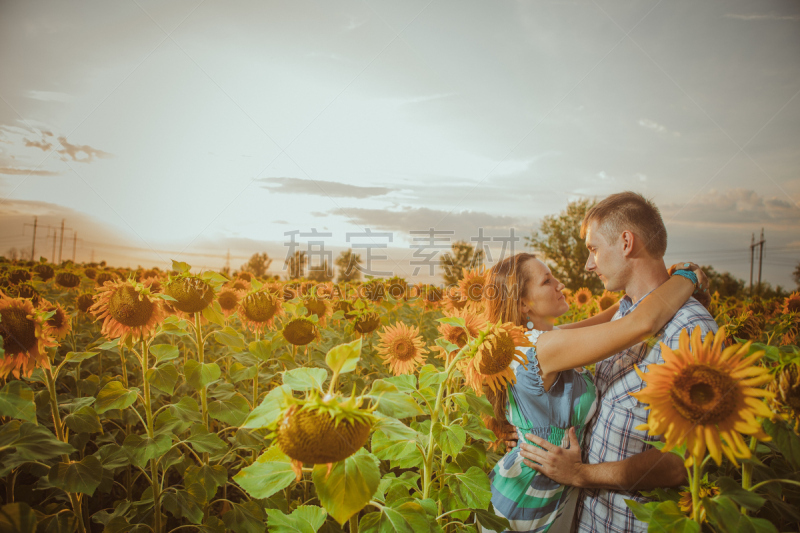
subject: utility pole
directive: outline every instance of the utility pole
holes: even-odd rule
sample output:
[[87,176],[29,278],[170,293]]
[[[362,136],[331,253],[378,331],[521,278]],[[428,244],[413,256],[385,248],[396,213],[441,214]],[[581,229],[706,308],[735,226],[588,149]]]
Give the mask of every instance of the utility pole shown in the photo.
[[766,241],[764,237],[764,231],[762,227],[760,239],[757,243],[755,240],[755,235],[752,233],[751,246],[750,244],[751,254],[750,283],[750,295],[753,296],[753,281],[754,257],[755,247],[759,247],[759,257],[758,280],[758,286],[759,293],[761,288],[763,252],[763,248]]
[[56,241],[57,234],[54,230],[53,237],[53,248],[52,263],[55,264]]
[[60,235],[59,246],[58,264],[60,265],[62,261],[63,242],[63,238],[64,228],[65,219],[62,219]]
[[77,232],[73,232],[73,253],[72,260],[74,264],[76,260],[76,248],[77,236]]
[[33,230],[33,235],[31,253],[31,261],[35,261],[35,252],[36,234],[38,222],[38,217],[34,217]]
[[227,274],[230,274],[230,249],[228,249],[226,256],[226,260],[225,267],[224,269]]

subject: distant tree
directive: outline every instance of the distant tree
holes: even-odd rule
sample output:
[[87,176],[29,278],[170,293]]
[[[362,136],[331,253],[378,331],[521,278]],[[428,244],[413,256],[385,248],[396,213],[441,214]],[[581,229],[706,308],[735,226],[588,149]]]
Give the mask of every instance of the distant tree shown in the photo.
[[14,247],[7,249],[5,256],[8,259],[12,261],[17,261],[15,260],[20,259],[20,254],[19,250],[15,247]]
[[335,263],[338,268],[338,282],[345,282],[357,280],[361,279],[361,272],[358,268],[361,264],[361,258],[360,254],[354,254],[350,248],[341,252],[335,261]]
[[241,271],[245,271],[250,273],[257,277],[264,277],[272,261],[269,257],[267,253],[254,253],[248,261],[248,262],[242,265],[240,269]]
[[322,265],[314,266],[309,265],[308,270],[308,279],[319,282],[326,282],[332,280],[334,276],[333,268],[329,264],[327,260],[323,260]]
[[559,214],[546,216],[542,221],[538,231],[533,232],[531,236],[525,238],[529,246],[544,254],[543,260],[548,263],[554,276],[560,280],[569,289],[575,291],[585,286],[594,292],[599,292],[603,290],[603,285],[597,275],[586,270],[585,266],[589,256],[584,240],[580,236],[580,227],[586,213],[594,204],[594,200],[582,199],[569,202],[566,209]]
[[800,263],[799,261],[792,275],[794,280],[799,290],[800,288]]
[[464,241],[457,241],[451,244],[451,252],[444,253],[440,258],[440,265],[444,271],[442,275],[446,285],[456,285],[463,277],[463,268],[472,269],[482,265],[485,257],[484,250],[475,250],[474,246]]
[[709,280],[710,292],[718,291],[721,297],[742,297],[745,292],[745,282],[737,278],[728,272],[720,273],[715,270],[711,265],[701,266]]
[[305,251],[295,251],[294,255],[289,257],[285,264],[288,270],[287,275],[288,279],[298,279],[305,276],[305,270],[308,263],[308,258]]

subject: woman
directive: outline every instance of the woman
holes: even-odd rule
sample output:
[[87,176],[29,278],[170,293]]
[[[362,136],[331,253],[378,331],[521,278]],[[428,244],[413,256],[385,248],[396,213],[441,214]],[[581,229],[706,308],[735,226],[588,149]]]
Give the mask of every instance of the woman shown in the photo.
[[[570,309],[562,292],[564,286],[551,273],[548,267],[532,254],[521,253],[501,261],[490,270],[485,293],[498,296],[487,300],[487,315],[492,322],[510,322],[528,327],[528,337],[535,347],[527,349],[528,364],[524,367],[513,361],[516,383],[494,394],[486,391],[494,407],[493,429],[502,428],[509,423],[515,426],[522,443],[526,433],[534,434],[557,446],[568,447],[568,430],[574,426],[579,440],[583,438],[584,426],[595,411],[596,391],[591,374],[581,367],[600,361],[657,333],[689,298],[695,289],[695,283],[683,276],[673,276],[648,296],[627,316],[615,321],[610,321],[618,308],[618,304],[585,321],[554,328],[555,319]],[[525,465],[516,446],[500,460],[490,474],[493,505],[496,513],[510,520],[511,531],[548,532],[570,531],[578,491],[554,482]],[[708,284],[704,274],[694,265],[690,266],[702,285]]]

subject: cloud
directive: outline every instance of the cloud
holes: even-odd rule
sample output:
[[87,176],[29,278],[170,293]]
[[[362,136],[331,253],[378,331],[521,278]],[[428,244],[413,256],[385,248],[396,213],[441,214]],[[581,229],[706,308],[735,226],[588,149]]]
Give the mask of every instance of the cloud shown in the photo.
[[49,150],[52,146],[52,144],[48,142],[44,141],[33,141],[25,138],[25,147],[35,147],[45,151]]
[[675,131],[671,131],[665,126],[654,121],[644,118],[639,120],[638,124],[643,127],[655,131],[659,133],[670,133],[674,136],[678,137],[681,135],[680,132]]
[[280,193],[316,195],[330,197],[345,197],[361,199],[385,195],[396,189],[384,187],[366,187],[337,182],[281,177],[273,177],[271,178],[263,178],[256,180],[264,184],[263,188]]
[[669,218],[672,223],[681,223],[704,224],[710,226],[729,226],[778,225],[784,228],[794,226],[800,231],[800,207],[784,198],[776,197],[767,198],[750,189],[736,188],[721,192],[713,189],[685,205],[669,204],[661,208],[666,222]]
[[0,174],[13,175],[26,175],[47,176],[55,176],[61,174],[58,172],[51,171],[45,170],[29,169],[10,167],[0,167]]
[[408,235],[412,231],[428,231],[431,227],[436,231],[453,231],[450,235],[453,239],[468,240],[472,237],[477,237],[481,228],[491,230],[485,235],[507,235],[509,228],[516,225],[518,221],[515,217],[493,215],[488,213],[472,211],[452,212],[427,208],[404,207],[399,210],[392,211],[385,209],[353,208],[338,208],[330,210],[330,214],[343,216],[367,228],[379,230],[397,231]]
[[728,13],[724,15],[724,17],[746,21],[767,20],[800,20],[800,15],[783,15],[772,12],[765,14],[742,14]]
[[26,94],[27,98],[48,102],[64,102],[68,101],[72,98],[65,93],[48,91],[29,90]]
[[[74,161],[87,163],[92,161],[96,158],[109,158],[114,157],[113,155],[98,149],[93,148],[88,145],[74,145],[68,142],[65,136],[61,136],[57,138],[63,148],[57,152],[63,155],[62,159],[66,161],[68,156],[70,158]],[[77,157],[82,153],[87,156],[81,158]]]

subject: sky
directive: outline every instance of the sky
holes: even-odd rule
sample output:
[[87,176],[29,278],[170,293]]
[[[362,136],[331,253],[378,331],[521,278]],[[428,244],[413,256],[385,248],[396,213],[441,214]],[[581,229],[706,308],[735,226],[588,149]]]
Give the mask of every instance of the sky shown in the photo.
[[202,0],[84,2],[0,0],[0,254],[14,247],[29,253],[37,216],[36,256],[53,257],[54,236],[64,258],[104,260],[122,266],[169,266],[171,258],[205,268],[238,267],[254,252],[268,252],[278,273],[293,240],[316,257],[350,248],[376,259],[370,269],[423,280],[431,279],[430,263],[455,240],[486,236],[495,261],[513,229],[518,252],[545,216],[560,213],[569,201],[637,190],[658,204],[669,232],[667,263],[690,260],[749,279],[751,235],[764,231],[763,279],[793,288],[791,274],[800,257],[800,3],[783,0],[734,1],[628,0],[482,2],[445,0],[241,2]]

